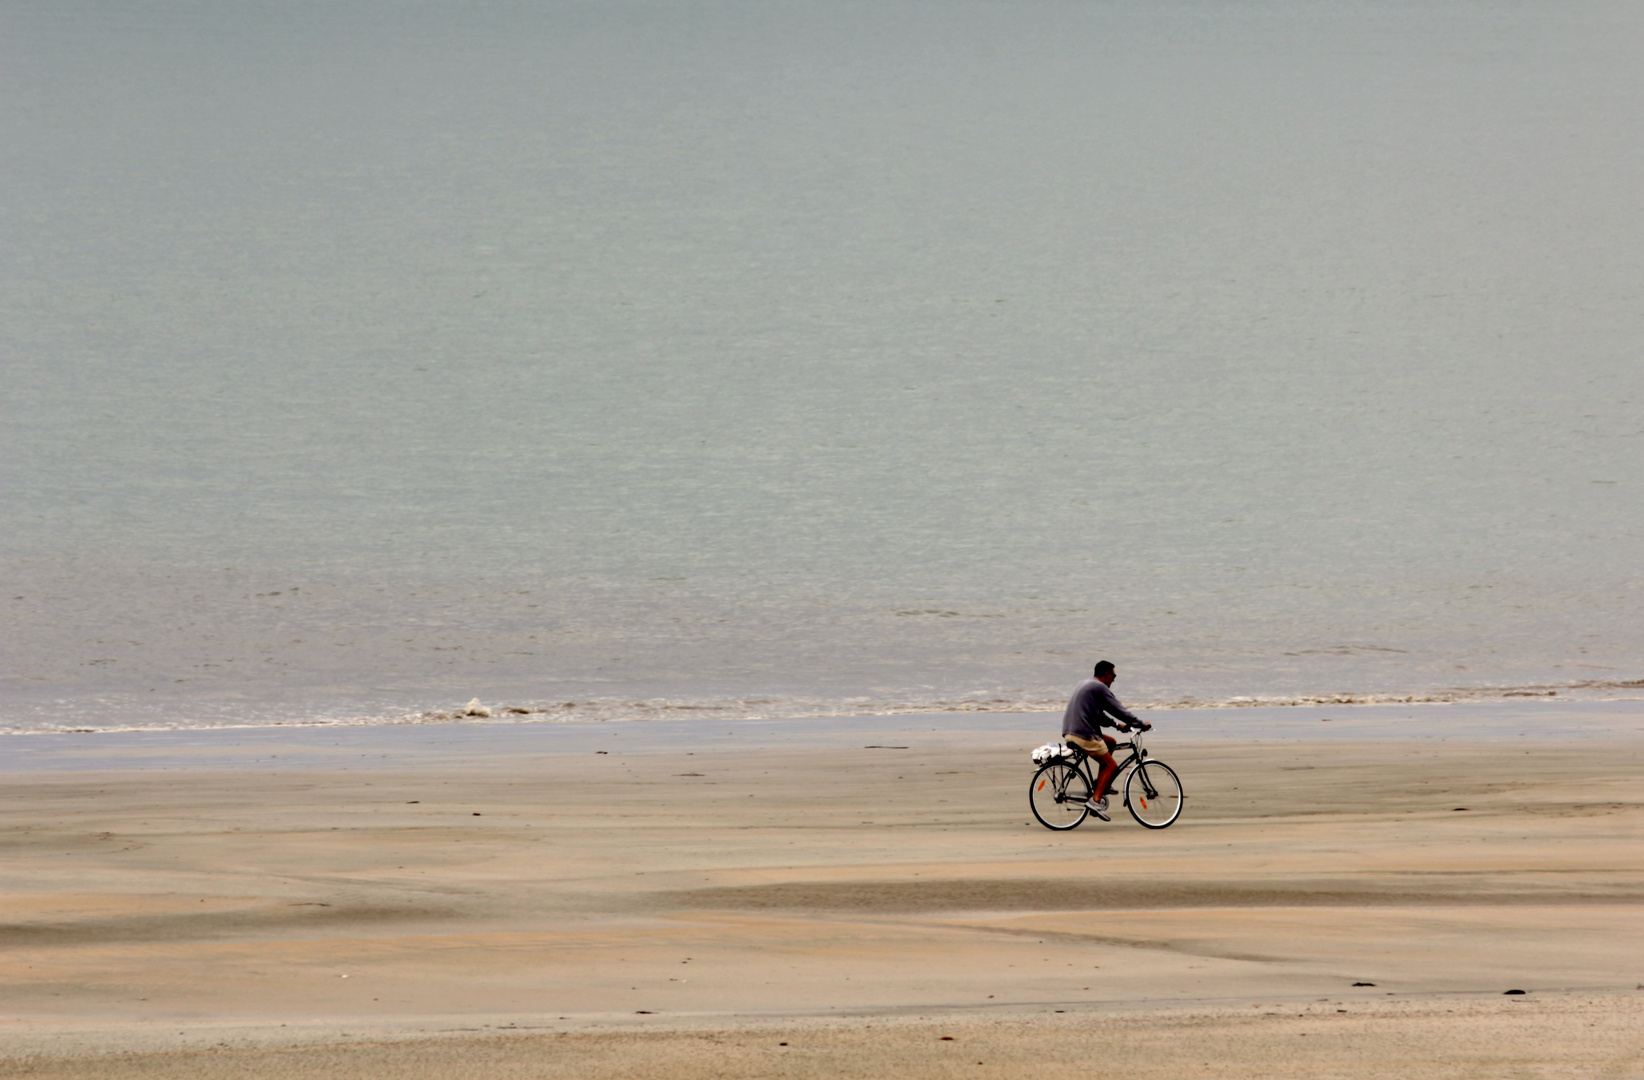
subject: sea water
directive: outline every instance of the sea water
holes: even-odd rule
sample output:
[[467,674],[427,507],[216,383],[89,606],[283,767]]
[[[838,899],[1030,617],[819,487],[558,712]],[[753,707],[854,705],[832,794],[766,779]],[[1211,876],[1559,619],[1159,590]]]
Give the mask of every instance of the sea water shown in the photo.
[[1644,697],[1644,215],[1644,95],[1644,9],[1635,4],[709,0],[252,3],[13,1],[0,8],[0,612],[0,726],[13,730],[416,719],[477,699],[500,719],[1054,708],[1098,657],[1117,662],[1121,697],[1153,703],[1537,694]]

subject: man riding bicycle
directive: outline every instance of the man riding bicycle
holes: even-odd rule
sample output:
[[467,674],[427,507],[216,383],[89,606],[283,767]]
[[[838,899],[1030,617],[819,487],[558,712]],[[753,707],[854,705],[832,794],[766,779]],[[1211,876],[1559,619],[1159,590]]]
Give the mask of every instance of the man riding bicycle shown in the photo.
[[1107,794],[1108,787],[1119,767],[1111,752],[1118,741],[1101,733],[1101,727],[1111,727],[1126,733],[1134,726],[1146,731],[1152,727],[1123,707],[1110,688],[1116,674],[1115,665],[1105,660],[1095,664],[1092,678],[1080,684],[1073,693],[1064,715],[1062,735],[1067,742],[1082,749],[1098,761],[1100,767],[1093,795],[1087,803],[1089,810],[1105,821],[1109,821]]

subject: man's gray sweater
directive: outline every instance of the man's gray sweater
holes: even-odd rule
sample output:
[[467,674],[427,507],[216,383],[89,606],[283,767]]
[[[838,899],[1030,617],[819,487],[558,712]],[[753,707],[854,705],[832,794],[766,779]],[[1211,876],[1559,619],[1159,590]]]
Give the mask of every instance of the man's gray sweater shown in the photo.
[[1099,680],[1091,678],[1080,684],[1071,697],[1065,713],[1062,729],[1062,735],[1074,735],[1091,740],[1100,738],[1100,727],[1116,727],[1121,723],[1128,725],[1141,723],[1136,716],[1124,708],[1110,688]]

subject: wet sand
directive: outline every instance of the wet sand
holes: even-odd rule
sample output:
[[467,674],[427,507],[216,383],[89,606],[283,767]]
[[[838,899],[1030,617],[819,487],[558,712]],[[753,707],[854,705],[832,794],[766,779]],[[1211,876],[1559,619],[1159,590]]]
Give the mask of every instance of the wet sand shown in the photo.
[[24,1076],[940,1076],[1185,1067],[1209,1076],[1644,1076],[1644,741],[1271,741],[1153,738],[1153,751],[1180,771],[1190,798],[1180,823],[1155,833],[1121,815],[1059,835],[1032,823],[1025,804],[1031,741],[1004,730],[877,740],[854,730],[752,741],[636,737],[632,726],[602,754],[586,739],[513,743],[507,753],[329,758],[288,745],[279,759],[225,768],[221,752],[172,748],[163,767],[87,767],[6,775],[2,1076]]

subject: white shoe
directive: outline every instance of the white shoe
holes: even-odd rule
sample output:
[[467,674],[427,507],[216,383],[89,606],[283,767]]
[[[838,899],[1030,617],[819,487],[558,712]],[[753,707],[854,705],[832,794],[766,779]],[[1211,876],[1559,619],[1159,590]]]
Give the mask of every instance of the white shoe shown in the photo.
[[1087,809],[1101,819],[1105,821],[1110,821],[1111,819],[1108,813],[1108,800],[1104,797],[1100,799],[1091,799],[1085,804]]

